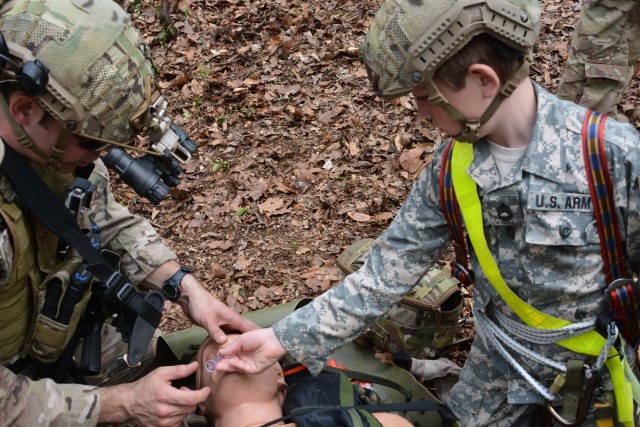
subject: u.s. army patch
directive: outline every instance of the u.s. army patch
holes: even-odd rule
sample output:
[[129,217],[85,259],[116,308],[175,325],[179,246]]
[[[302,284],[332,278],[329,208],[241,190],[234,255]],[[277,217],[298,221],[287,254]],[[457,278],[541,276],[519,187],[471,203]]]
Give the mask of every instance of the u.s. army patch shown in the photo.
[[593,212],[593,207],[590,194],[574,193],[556,193],[532,192],[528,194],[527,209],[532,210],[557,211],[584,212]]

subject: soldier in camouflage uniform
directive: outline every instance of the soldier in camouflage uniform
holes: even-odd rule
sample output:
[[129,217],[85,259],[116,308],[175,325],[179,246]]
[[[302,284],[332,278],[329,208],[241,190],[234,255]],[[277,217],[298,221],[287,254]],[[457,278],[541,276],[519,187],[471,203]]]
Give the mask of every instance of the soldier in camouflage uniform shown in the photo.
[[[418,117],[431,120],[435,126],[454,136],[461,146],[472,142],[473,161],[464,172],[473,180],[481,200],[482,222],[488,249],[508,287],[524,302],[547,314],[572,322],[592,319],[608,307],[604,297],[606,285],[595,217],[581,149],[582,122],[587,109],[557,98],[528,78],[528,53],[535,42],[540,14],[538,1],[512,0],[479,2],[462,0],[386,0],[376,15],[361,51],[376,94],[388,99],[411,93],[417,101]],[[439,198],[444,146],[439,149],[420,176],[389,228],[374,242],[364,266],[328,292],[269,328],[249,332],[219,351],[227,357],[218,364],[220,370],[260,371],[287,353],[318,374],[334,350],[359,336],[416,284],[452,242]],[[471,249],[471,261],[475,271],[474,308],[478,331],[459,381],[449,394],[449,404],[463,426],[535,426],[547,399],[562,406],[562,392],[548,390],[562,366],[557,365],[576,358],[580,366],[597,362],[555,344],[559,339],[546,344],[525,344],[521,350],[509,345],[505,355],[494,343],[497,330],[514,337],[513,330],[524,325],[493,287],[479,263],[477,253]],[[603,135],[629,269],[637,274],[640,269],[640,205],[640,137],[631,125],[607,120]],[[612,388],[605,371],[598,372],[601,396],[609,396]],[[595,425],[594,413],[589,412],[586,425]],[[634,425],[625,411],[624,426]]]
[[640,10],[638,0],[585,0],[582,5],[579,21],[574,32],[570,51],[559,88],[558,96],[605,114],[610,114],[616,118],[625,120],[625,116],[617,114],[617,106],[633,74],[635,62],[640,58]]
[[[18,0],[0,2],[0,31],[6,44],[0,56],[0,106],[0,162],[10,149],[26,160],[49,188],[62,199],[75,175],[96,163],[88,179],[96,185],[95,200],[79,219],[81,228],[98,225],[102,247],[121,255],[121,270],[132,284],[143,289],[159,290],[167,279],[175,276],[181,289],[177,301],[194,323],[204,327],[218,343],[227,342],[222,326],[244,331],[254,327],[206,291],[195,277],[182,271],[175,254],[145,219],[132,214],[115,200],[110,190],[109,175],[99,157],[102,150],[112,144],[126,145],[154,113],[149,106],[160,97],[147,48],[124,10],[111,0],[78,1],[74,0]],[[171,387],[171,381],[187,377],[195,372],[198,363],[157,369],[132,384],[103,387],[75,384],[58,384],[49,379],[33,380],[26,375],[41,357],[48,356],[35,348],[34,328],[40,319],[42,283],[66,261],[58,249],[58,237],[46,229],[25,209],[4,172],[0,172],[0,410],[0,424],[27,426],[47,425],[82,426],[130,421],[145,426],[178,425],[209,393],[208,389],[193,391]],[[114,349],[112,334],[105,337],[103,368],[110,357],[123,356]],[[47,332],[44,339],[55,337]]]

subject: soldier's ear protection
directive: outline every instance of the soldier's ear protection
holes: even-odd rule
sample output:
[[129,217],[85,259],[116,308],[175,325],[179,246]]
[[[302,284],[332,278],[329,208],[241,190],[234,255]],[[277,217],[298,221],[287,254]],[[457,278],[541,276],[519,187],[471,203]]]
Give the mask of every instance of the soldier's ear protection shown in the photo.
[[13,69],[14,76],[13,80],[18,84],[19,89],[29,95],[34,96],[40,94],[48,84],[49,72],[48,68],[39,61],[37,59],[26,61],[20,66],[10,57],[8,44],[0,31],[0,72],[4,72],[7,66]]

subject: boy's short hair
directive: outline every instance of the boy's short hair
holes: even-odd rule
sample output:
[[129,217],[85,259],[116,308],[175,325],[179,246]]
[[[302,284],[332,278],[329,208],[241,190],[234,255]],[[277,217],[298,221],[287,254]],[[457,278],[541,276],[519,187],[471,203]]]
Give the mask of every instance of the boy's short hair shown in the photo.
[[[494,69],[502,84],[511,78],[521,65],[526,52],[518,52],[513,50],[498,40],[486,34],[481,34],[472,39],[457,53],[442,64],[435,72],[434,76],[448,85],[457,90],[463,89],[465,82],[465,78],[468,68],[473,64],[484,64],[489,66]],[[511,54],[505,57],[505,49],[509,49]]]

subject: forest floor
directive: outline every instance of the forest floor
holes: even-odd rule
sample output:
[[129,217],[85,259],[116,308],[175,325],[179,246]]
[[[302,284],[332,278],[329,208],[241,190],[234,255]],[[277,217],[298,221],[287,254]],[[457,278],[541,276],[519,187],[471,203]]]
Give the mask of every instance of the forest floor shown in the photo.
[[[174,0],[171,9],[172,29],[160,22],[158,0],[127,0],[123,1],[153,51],[159,82],[177,121],[199,145],[178,187],[156,207],[116,180],[116,197],[134,212],[149,218],[184,264],[190,266],[207,289],[238,312],[254,310],[300,298],[316,296],[340,282],[342,274],[335,260],[345,247],[365,237],[376,237],[387,227],[407,195],[417,172],[446,137],[425,122],[416,122],[416,107],[410,95],[388,103],[375,97],[369,87],[365,69],[357,54],[380,0],[326,0],[321,2],[294,0]],[[530,77],[553,92],[558,86],[579,11],[578,0],[543,0],[542,28]],[[177,305],[168,305],[161,326],[164,331],[177,331],[191,325]],[[630,113],[638,103],[638,78],[634,78],[619,108]],[[472,289],[466,289],[467,312],[472,302]],[[474,333],[469,327],[461,332],[462,337]]]

